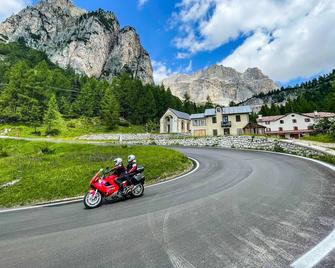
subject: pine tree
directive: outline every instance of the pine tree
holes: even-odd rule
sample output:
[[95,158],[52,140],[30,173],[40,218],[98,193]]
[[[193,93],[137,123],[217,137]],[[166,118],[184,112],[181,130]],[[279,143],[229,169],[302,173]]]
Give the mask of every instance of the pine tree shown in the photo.
[[53,128],[54,127],[59,123],[62,118],[61,119],[61,115],[59,111],[57,101],[55,95],[52,95],[49,101],[47,110],[44,116],[44,124],[46,125],[47,129],[47,134],[51,132]]
[[115,128],[118,125],[119,121],[119,113],[120,109],[119,108],[119,104],[116,99],[112,90],[111,87],[108,87],[105,92],[105,94],[102,102],[101,103],[101,118],[104,123],[111,129]]

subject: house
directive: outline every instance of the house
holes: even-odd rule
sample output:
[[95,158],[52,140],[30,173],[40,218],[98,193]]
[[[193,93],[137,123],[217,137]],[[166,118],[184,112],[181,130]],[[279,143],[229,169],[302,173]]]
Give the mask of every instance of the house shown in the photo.
[[243,129],[244,134],[255,135],[264,135],[266,127],[255,123],[249,122]]
[[265,127],[265,134],[272,135],[279,137],[286,138],[299,138],[303,136],[308,135],[313,132],[313,125],[317,123],[320,119],[325,118],[335,118],[335,114],[326,112],[315,112],[313,113],[290,113],[285,115],[267,116],[264,117],[261,115],[258,116],[257,123]]
[[243,129],[249,122],[249,116],[253,110],[248,106],[226,107],[217,106],[216,108],[208,109],[205,110],[204,113],[193,114],[190,116],[191,122],[191,132],[193,136],[213,136],[234,135],[238,135],[243,134]]
[[191,123],[189,114],[175,110],[171,108],[169,108],[161,118],[160,121],[160,133],[189,133],[190,131],[190,125]]
[[217,106],[217,107],[205,110],[204,113],[190,114],[192,115],[169,108],[160,120],[160,133],[190,133],[194,136],[211,136],[234,135],[239,135],[244,133],[243,128],[249,124],[249,116],[253,110],[248,106],[226,107]]

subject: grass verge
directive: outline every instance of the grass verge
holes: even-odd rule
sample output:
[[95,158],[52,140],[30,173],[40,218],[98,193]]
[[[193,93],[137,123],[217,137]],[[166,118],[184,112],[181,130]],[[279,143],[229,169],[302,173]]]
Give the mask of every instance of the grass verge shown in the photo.
[[331,136],[327,134],[320,134],[318,135],[312,135],[303,137],[302,139],[305,140],[320,142],[327,143],[335,143],[335,139]]
[[3,153],[0,157],[0,185],[17,180],[18,182],[12,186],[0,188],[0,207],[8,207],[19,206],[81,195],[87,190],[90,179],[96,173],[98,169],[103,167],[112,166],[112,160],[117,157],[122,157],[124,160],[130,154],[136,154],[139,164],[144,166],[147,182],[151,183],[156,180],[161,180],[175,174],[181,173],[188,169],[193,164],[190,160],[182,154],[173,150],[159,147],[125,146],[102,146],[82,144],[59,144],[43,142],[38,142],[11,140],[7,139],[5,140],[0,140],[0,148]]
[[[76,137],[90,134],[103,133],[144,133],[145,131],[144,127],[142,126],[131,125],[127,126],[119,126],[112,130],[108,129],[106,126],[102,125],[98,118],[81,118],[75,119],[66,120],[59,126],[57,128],[60,132],[59,136],[55,136],[55,138],[66,138],[70,139]],[[37,127],[37,134],[34,128],[26,125],[18,124],[0,124],[0,134],[5,132],[5,130],[10,130],[6,135],[10,136],[23,137],[39,137],[37,136],[45,137],[45,126]]]

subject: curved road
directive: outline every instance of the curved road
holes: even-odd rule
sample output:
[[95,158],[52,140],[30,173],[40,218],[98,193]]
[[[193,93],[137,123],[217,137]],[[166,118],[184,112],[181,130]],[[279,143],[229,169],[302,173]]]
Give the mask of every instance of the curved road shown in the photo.
[[[227,150],[179,148],[179,150],[201,162],[198,171],[181,179],[147,188],[143,198],[107,204],[95,210],[85,210],[82,203],[5,213],[0,213],[0,267],[180,267],[286,267],[317,244],[335,228],[335,172],[310,161],[288,156],[265,153]],[[317,267],[333,267],[335,260],[334,250],[319,263]]]

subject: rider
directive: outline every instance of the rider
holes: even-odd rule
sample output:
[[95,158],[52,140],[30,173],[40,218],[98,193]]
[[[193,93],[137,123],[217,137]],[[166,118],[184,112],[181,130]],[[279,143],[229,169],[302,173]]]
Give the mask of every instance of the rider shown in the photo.
[[115,159],[114,160],[114,165],[113,170],[112,168],[114,174],[118,176],[118,177],[115,181],[118,185],[121,193],[124,189],[123,188],[123,183],[126,179],[124,175],[125,175],[127,171],[125,167],[123,166],[123,162],[121,158],[117,158]]
[[127,173],[130,175],[135,172],[137,171],[137,166],[136,159],[135,155],[129,155],[128,158]]

